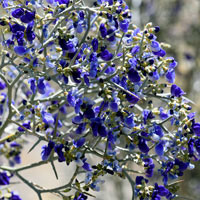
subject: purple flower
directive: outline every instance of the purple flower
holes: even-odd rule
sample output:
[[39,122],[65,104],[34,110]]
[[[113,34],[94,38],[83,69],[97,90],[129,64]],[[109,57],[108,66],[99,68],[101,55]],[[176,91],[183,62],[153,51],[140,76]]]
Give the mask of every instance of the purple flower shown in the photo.
[[11,13],[14,18],[20,18],[24,13],[24,9],[23,8],[19,8],[15,10],[11,12],[13,13]]
[[148,177],[152,177],[153,175],[153,171],[155,166],[153,162],[152,158],[145,158],[144,160],[143,158],[144,166],[144,167],[146,171],[144,172],[146,172],[146,176]]
[[73,142],[74,146],[77,148],[82,147],[84,145],[85,141],[85,137],[83,137]]
[[155,41],[152,41],[151,46],[152,51],[155,52],[159,52],[161,48],[160,49],[160,45],[159,42]]
[[6,84],[5,83],[1,81],[1,78],[0,80],[0,90],[2,90],[6,88]]
[[16,32],[20,31],[24,32],[25,28],[25,27],[16,23],[16,24],[11,25],[10,23],[10,28],[13,34],[14,33],[18,33]]
[[142,113],[144,122],[145,125],[147,122],[147,120],[154,119],[155,117],[152,112],[153,111],[148,110],[144,110]]
[[33,94],[35,94],[36,90],[36,80],[34,78],[30,78],[28,81],[28,82],[30,85],[31,91],[32,89]]
[[169,194],[169,190],[164,187],[165,186],[159,185],[156,183],[155,182],[155,186],[152,196],[152,200],[160,200],[161,199],[160,196],[165,196],[165,197]]
[[[189,155],[191,158],[194,154],[194,139],[192,138],[190,138],[188,142],[188,149]],[[196,140],[195,143],[196,145]]]
[[42,147],[42,153],[41,151],[42,160],[47,160],[49,157],[53,148],[54,148],[55,144],[53,141],[49,141],[48,146],[44,145]]
[[109,106],[113,112],[117,112],[118,110],[118,103],[113,101],[109,103]]
[[20,17],[20,20],[24,23],[28,23],[34,20],[35,18],[35,12],[30,12],[26,11],[25,14]]
[[94,110],[93,109],[89,107],[89,108],[86,109],[84,113],[84,117],[88,119],[94,118],[95,116]]
[[171,95],[176,97],[180,97],[186,93],[181,89],[181,88],[174,84],[171,86]]
[[132,68],[131,68],[128,73],[128,77],[131,82],[135,83],[140,82],[140,77],[138,72]]
[[86,170],[87,171],[92,171],[92,169],[89,163],[86,162],[87,159],[86,158],[82,160],[83,162],[82,168]]
[[195,146],[196,150],[198,153],[199,155],[200,153],[200,139],[196,139],[195,142]]
[[97,117],[98,118],[95,118],[91,119],[91,126],[93,133],[94,136],[96,136],[100,135],[102,137],[106,137],[108,133],[107,132],[105,125],[104,125],[102,120],[101,119]]
[[148,183],[148,180],[146,179],[142,176],[137,176],[136,179],[135,183],[137,184],[135,185],[142,185],[142,182],[145,181],[143,182]]
[[138,146],[141,152],[146,153],[150,152],[149,151],[149,148],[145,139],[144,138],[140,138],[139,141]]
[[158,125],[154,124],[154,133],[160,137],[160,138],[164,136],[164,134],[162,128]]
[[167,54],[166,53],[163,49],[158,50],[160,51],[154,52],[153,53],[153,54],[158,56],[163,57]]
[[26,55],[25,54],[29,51],[23,46],[15,46],[14,49],[15,53],[19,55],[20,56]]
[[31,42],[32,41],[34,40],[36,36],[35,35],[34,31],[32,30],[34,26],[34,21],[33,21],[29,23],[27,27],[26,32],[27,40]]
[[44,111],[41,112],[42,116],[42,119],[44,123],[49,124],[54,124],[54,120],[55,121],[52,114]]
[[12,192],[11,195],[12,196],[8,199],[11,200],[22,200],[19,195],[15,194]]
[[79,125],[76,130],[76,132],[75,130],[76,134],[81,134],[85,131],[86,125],[86,123],[83,123],[79,124]]
[[[27,129],[31,129],[30,123],[32,123],[30,121],[26,123],[24,123],[21,125]],[[18,129],[20,132],[24,132],[26,130],[21,127],[18,127]]]
[[163,156],[164,152],[163,142],[162,141],[155,146],[155,151],[158,156]]
[[10,182],[10,177],[8,176],[6,172],[0,172],[0,185],[8,185]]
[[173,69],[169,69],[166,74],[165,77],[166,75],[166,80],[170,83],[174,83],[175,79],[175,70]]
[[127,116],[124,120],[126,126],[128,126],[128,128],[133,128],[135,125],[133,117],[134,117],[134,114],[131,114]]
[[115,39],[115,30],[111,29],[110,28],[107,32],[107,38],[108,36],[107,40],[111,42],[113,42]]
[[38,80],[37,84],[38,92],[41,94],[45,94],[46,88],[45,84],[44,83],[44,77],[40,77]]
[[197,136],[200,136],[200,123],[195,123],[192,125],[192,129]]
[[129,25],[129,21],[126,19],[120,22],[120,27],[123,32],[127,32],[128,30]]
[[180,159],[175,159],[175,165],[178,165],[179,167],[179,171],[182,172],[186,170],[189,165],[189,163],[178,160]]
[[102,37],[105,38],[107,34],[107,30],[105,26],[105,24],[101,24],[99,29]]
[[126,93],[126,97],[127,101],[133,104],[135,104],[140,100],[138,96],[137,95],[133,93],[133,95],[132,95],[128,93]]
[[78,196],[77,194],[73,200],[87,200],[88,197],[82,193],[81,192]]
[[95,53],[98,49],[98,41],[95,37],[92,41],[93,52],[94,51]]
[[101,52],[100,55],[102,59],[102,60],[107,61],[111,60],[113,58],[113,54],[108,51],[109,50],[105,50]]
[[57,152],[58,157],[58,161],[61,162],[65,161],[65,159],[64,154],[62,150],[64,147],[64,145],[62,144],[57,144],[54,149],[55,149],[56,154]]
[[154,29],[154,30],[156,33],[160,31],[160,27],[159,26],[155,26]]

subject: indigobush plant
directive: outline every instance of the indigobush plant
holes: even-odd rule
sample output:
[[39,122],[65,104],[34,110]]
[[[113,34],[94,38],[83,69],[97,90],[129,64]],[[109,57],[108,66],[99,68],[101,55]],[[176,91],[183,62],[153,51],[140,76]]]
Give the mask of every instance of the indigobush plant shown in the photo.
[[[191,101],[184,97],[184,91],[174,83],[177,63],[173,57],[167,57],[164,49],[168,47],[167,43],[158,43],[156,35],[160,28],[149,23],[141,30],[134,25],[130,10],[123,0],[99,0],[91,6],[87,6],[83,0],[40,0],[20,1],[2,0],[1,7],[5,13],[0,19],[1,32],[0,69],[0,88],[1,92],[0,105],[1,126],[0,130],[1,156],[7,158],[9,166],[0,166],[1,199],[17,200],[21,199],[15,192],[6,189],[12,176],[16,176],[25,184],[33,189],[41,200],[44,193],[55,193],[63,199],[84,200],[90,196],[92,190],[99,191],[104,175],[114,175],[120,178],[126,178],[130,182],[133,193],[131,199],[147,200],[172,199],[177,197],[177,178],[183,175],[185,170],[194,168],[193,161],[199,160],[200,154],[200,123],[195,121],[195,113],[191,112]],[[36,167],[50,163],[57,178],[57,172],[54,164],[56,160],[66,163],[66,167],[72,163],[77,163],[70,181],[62,186],[49,189],[40,187],[24,177],[20,172]],[[16,167],[21,161],[20,154],[24,145],[22,138],[30,136],[37,138],[32,146],[31,151],[42,142],[41,157],[38,155],[38,162],[25,166]],[[156,182],[149,182],[154,173],[158,174],[161,179]],[[93,159],[91,165],[90,153]],[[131,177],[134,172],[136,178]],[[79,175],[84,174],[85,178]]]

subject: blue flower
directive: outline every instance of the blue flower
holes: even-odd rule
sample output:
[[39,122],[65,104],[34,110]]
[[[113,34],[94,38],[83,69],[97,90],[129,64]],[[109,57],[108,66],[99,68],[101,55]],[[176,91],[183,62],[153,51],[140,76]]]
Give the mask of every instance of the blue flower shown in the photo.
[[181,88],[174,84],[171,86],[171,95],[176,97],[180,97],[186,93],[181,89]]
[[[179,167],[179,171],[182,172],[186,170],[189,165],[189,163],[178,160],[180,159],[175,159],[175,165],[178,165]],[[182,173],[181,174],[182,176]]]
[[90,107],[88,109],[87,107],[84,113],[84,117],[88,119],[95,118],[95,114],[93,109]]
[[125,124],[128,128],[133,128],[135,125],[134,121],[133,117],[134,119],[134,114],[132,114],[128,115],[124,120]]
[[159,108],[160,114],[159,115],[162,120],[164,120],[170,116],[166,113],[164,111],[163,107],[161,107]]
[[6,172],[0,172],[0,185],[8,185],[10,182],[10,177],[8,176]]
[[29,23],[27,27],[26,32],[27,40],[31,42],[32,41],[34,40],[36,36],[35,35],[34,31],[33,30],[34,25],[34,21],[33,21]]
[[163,57],[167,54],[166,53],[163,49],[158,50],[160,51],[154,52],[153,53],[153,54],[158,56]]
[[155,117],[152,112],[153,111],[148,110],[144,109],[146,110],[143,110],[142,114],[143,116],[144,124],[148,123],[147,122],[147,120],[150,120],[155,118]]
[[123,32],[127,32],[128,30],[129,25],[129,21],[126,19],[120,22],[120,27]]
[[34,20],[35,18],[35,12],[30,12],[26,11],[25,14],[20,17],[20,20],[25,23],[28,23]]
[[41,112],[42,116],[42,121],[47,124],[54,124],[55,121],[51,113],[50,113],[43,111]]
[[175,79],[175,70],[173,69],[169,69],[166,74],[165,77],[166,75],[166,80],[170,83],[174,83]]
[[19,195],[15,194],[13,193],[15,192],[11,192],[11,197],[9,197],[9,200],[22,200]]
[[101,119],[97,117],[98,118],[95,118],[91,119],[91,126],[93,133],[94,136],[98,136],[99,135],[102,137],[106,137],[108,133],[107,134],[107,130]]
[[49,141],[48,146],[44,145],[42,147],[42,153],[41,151],[42,160],[47,160],[49,157],[51,153],[51,152],[53,149],[55,145],[56,144],[52,141]]
[[192,129],[197,136],[200,136],[200,123],[195,123],[192,125]]
[[28,81],[28,82],[30,85],[31,91],[32,89],[33,94],[35,94],[37,88],[36,85],[36,80],[34,78],[30,78]]
[[153,162],[152,158],[145,158],[144,160],[143,158],[144,166],[144,167],[146,171],[145,172],[147,177],[152,177],[153,175],[153,171],[155,166]]
[[200,139],[196,139],[195,142],[195,146],[196,150],[200,156]]
[[115,30],[111,29],[110,28],[107,32],[107,39],[110,43],[111,42],[115,41]]
[[137,184],[135,185],[142,185],[143,182],[148,183],[148,180],[146,179],[142,176],[137,176],[136,179],[135,183]]
[[133,56],[139,52],[140,50],[140,46],[137,45],[135,46],[131,49],[131,53],[132,55]]
[[163,186],[161,185],[157,185],[159,184],[155,183],[155,187],[152,195],[152,200],[156,200],[160,199],[160,196],[165,196],[165,197],[169,194],[169,190]]
[[16,24],[11,25],[12,24],[8,24],[10,25],[10,29],[11,29],[12,33],[18,33],[16,32],[20,31],[24,32],[25,28],[25,27],[16,23]]
[[[32,122],[28,121],[27,123],[24,123],[21,125],[27,129],[31,129],[30,123]],[[18,129],[20,132],[24,132],[26,130],[21,127],[18,127]]]
[[93,52],[94,51],[95,53],[98,49],[98,41],[95,37],[92,41]]
[[81,137],[81,138],[73,142],[73,145],[77,148],[82,147],[84,145],[85,141],[85,137]]
[[38,92],[41,94],[45,94],[46,88],[45,84],[44,83],[44,77],[40,77],[38,80],[37,84]]
[[140,138],[139,141],[138,146],[141,152],[146,153],[148,153],[150,149],[149,148],[145,139],[144,138]]
[[91,185],[90,183],[90,186],[93,190],[98,191],[100,191],[100,184],[101,184],[105,181],[103,181],[99,179],[95,180],[94,183],[93,181]]
[[126,93],[125,92],[127,101],[133,104],[135,104],[140,100],[138,96],[137,95],[133,93],[133,95],[129,94],[130,93]]
[[114,101],[113,101],[109,103],[109,106],[113,112],[117,112],[118,110],[118,103]]
[[155,147],[155,151],[158,156],[163,156],[164,152],[164,148],[163,143],[162,141],[158,143]]
[[105,24],[101,24],[99,28],[100,32],[102,37],[105,38],[107,34],[107,30],[105,26]]
[[1,81],[1,78],[0,80],[0,90],[2,90],[6,88],[6,84],[5,83]]
[[17,8],[19,9],[14,9],[16,10],[12,11],[12,13],[11,13],[14,18],[20,18],[24,13],[24,9],[22,8]]
[[141,80],[139,73],[135,70],[132,68],[131,68],[128,73],[128,77],[131,82],[135,83],[140,82],[140,78]]
[[82,168],[86,170],[87,171],[92,171],[92,169],[89,163],[86,162],[87,159],[85,158],[82,160],[83,162]]
[[109,50],[105,50],[101,52],[100,55],[102,59],[102,60],[107,61],[111,60],[113,58],[113,54],[108,51]]
[[188,142],[188,149],[189,155],[191,158],[194,154],[194,144],[196,144],[196,141],[192,138],[190,138]]
[[73,200],[87,200],[88,197],[82,193],[79,193],[79,194],[75,196]]
[[159,42],[155,41],[152,41],[151,46],[152,51],[155,52],[159,52],[161,48]]
[[85,131],[86,125],[86,123],[83,123],[79,124],[79,125],[76,130],[76,132],[75,130],[76,134],[81,134]]
[[64,145],[62,144],[58,144],[54,147],[56,154],[57,152],[58,157],[58,161],[61,162],[65,161],[65,159],[64,154],[62,150],[64,147]]
[[15,46],[14,49],[15,53],[19,55],[20,56],[26,55],[25,54],[29,51],[23,46]]

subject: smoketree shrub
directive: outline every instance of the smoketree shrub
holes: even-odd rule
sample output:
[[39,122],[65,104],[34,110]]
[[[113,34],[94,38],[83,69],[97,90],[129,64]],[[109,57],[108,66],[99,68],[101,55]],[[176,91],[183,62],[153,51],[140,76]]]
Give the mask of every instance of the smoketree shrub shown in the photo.
[[[12,0],[1,0],[1,8],[4,13],[0,18],[0,121],[0,149],[1,159],[4,163],[0,168],[0,194],[2,200],[21,200],[20,195],[8,188],[12,185],[12,180],[14,176],[33,190],[41,200],[43,194],[50,193],[55,194],[65,200],[85,200],[94,195],[94,191],[99,191],[104,181],[104,176],[116,176],[120,179],[127,179],[130,183],[132,190],[132,195],[130,199],[150,200],[173,199],[177,197],[178,179],[187,170],[195,168],[193,162],[200,159],[200,123],[195,120],[195,113],[191,112],[191,101],[187,99],[183,90],[175,84],[175,70],[177,63],[174,58],[166,55],[167,44],[158,42],[156,34],[160,31],[160,27],[147,23],[142,30],[134,25],[130,10],[124,0],[98,0],[88,7],[83,0],[28,0],[24,1]],[[43,188],[24,177],[21,172],[37,167],[47,164],[52,165],[52,174],[48,175],[58,178],[55,161],[66,163],[66,170],[68,165],[75,166],[74,171],[69,181],[62,186],[51,188]],[[34,151],[36,146],[41,148],[41,155],[38,155],[38,161],[25,166],[18,166],[24,158],[20,156],[28,137],[33,144],[29,151]],[[155,179],[155,173],[159,178]]]

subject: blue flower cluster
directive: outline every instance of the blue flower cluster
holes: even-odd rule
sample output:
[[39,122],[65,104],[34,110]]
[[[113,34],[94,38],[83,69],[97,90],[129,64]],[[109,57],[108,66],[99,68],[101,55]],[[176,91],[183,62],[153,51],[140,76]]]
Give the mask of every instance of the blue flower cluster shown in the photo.
[[[20,153],[27,137],[31,135],[37,139],[30,150],[31,151],[42,142],[40,162],[20,168],[1,168],[18,176],[22,182],[31,186],[41,200],[41,194],[47,192],[55,192],[63,197],[65,192],[75,189],[75,195],[66,197],[75,200],[86,200],[92,191],[99,191],[103,181],[102,176],[108,174],[127,178],[133,186],[133,196],[137,195],[140,200],[158,200],[162,198],[171,199],[176,197],[176,191],[170,185],[173,180],[183,175],[184,170],[194,168],[193,161],[200,160],[200,123],[195,121],[195,113],[191,113],[190,101],[184,97],[185,93],[180,87],[175,84],[175,70],[177,63],[173,57],[166,57],[166,51],[167,45],[158,42],[156,35],[160,28],[149,23],[142,30],[132,24],[133,19],[125,0],[97,0],[92,7],[86,6],[83,1],[73,0],[48,0],[44,2],[35,0],[28,0],[23,2],[5,0],[1,2],[7,14],[0,18],[0,24],[2,32],[1,39],[0,90],[2,90],[0,98],[0,153],[8,159],[11,166],[20,163]],[[68,165],[72,163],[76,164],[76,169],[69,183],[64,186],[53,189],[43,190],[21,176],[18,172],[48,163],[52,165],[54,173],[58,177],[54,163],[55,161],[64,162]],[[9,184],[9,178],[5,172],[1,172],[0,177],[1,186]],[[151,177],[158,172],[163,184],[158,183],[150,184]],[[138,165],[142,169],[143,177],[140,171],[135,171],[132,164]],[[131,177],[129,172],[139,173],[135,181]],[[21,199],[11,192],[9,199]],[[84,180],[78,175],[83,173],[86,175]],[[89,155],[93,155],[94,159],[90,159]]]

